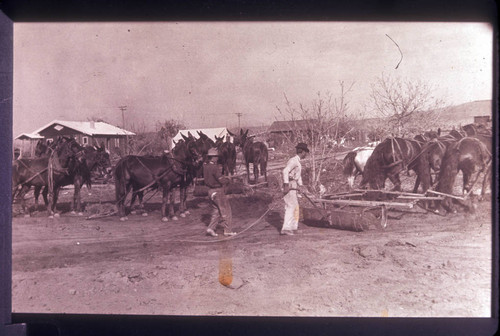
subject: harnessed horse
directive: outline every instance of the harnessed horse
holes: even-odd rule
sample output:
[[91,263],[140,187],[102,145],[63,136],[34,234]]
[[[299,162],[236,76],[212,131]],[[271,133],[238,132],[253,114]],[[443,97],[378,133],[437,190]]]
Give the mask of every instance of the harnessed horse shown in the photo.
[[[49,156],[32,159],[24,159],[16,160],[13,164],[13,171],[12,175],[13,187],[13,198],[19,185],[21,188],[17,195],[17,199],[21,201],[23,212],[27,211],[24,196],[33,185],[39,192],[44,186],[51,196],[48,200],[44,190],[44,199],[47,205],[47,209],[50,217],[58,216],[55,211],[59,191],[61,187],[74,183],[75,179],[84,176],[88,174],[87,167],[84,161],[83,149],[74,139],[60,138],[53,146]],[[75,187],[75,194],[78,192]]]
[[173,187],[179,186],[181,195],[180,198],[180,211],[183,215],[186,211],[186,204],[185,206],[187,186],[192,182],[194,171],[203,160],[196,148],[195,141],[178,141],[172,151],[172,155],[164,155],[160,157],[145,157],[130,155],[125,157],[118,162],[114,170],[116,198],[119,216],[122,221],[127,220],[125,209],[125,199],[132,188],[133,195],[138,195],[142,203],[143,192],[148,189],[162,189],[163,194],[161,211],[162,217],[162,221],[167,221],[170,214],[174,214],[173,200],[171,196]]
[[253,137],[248,137],[248,129],[244,132],[240,128],[240,135],[236,136],[235,134],[229,133],[230,135],[234,137],[234,142],[235,146],[240,146],[245,160],[246,169],[247,173],[247,180],[250,184],[250,179],[249,164],[253,163],[254,182],[256,183],[258,181],[259,173],[259,165],[260,167],[260,175],[264,176],[266,183],[267,181],[267,173],[268,151],[267,146],[262,142],[253,142]]

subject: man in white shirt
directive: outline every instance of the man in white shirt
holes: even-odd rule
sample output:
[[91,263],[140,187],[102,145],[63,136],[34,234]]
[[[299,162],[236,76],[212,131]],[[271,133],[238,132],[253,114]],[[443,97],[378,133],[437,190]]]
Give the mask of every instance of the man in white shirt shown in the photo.
[[283,172],[285,211],[284,220],[281,232],[282,235],[293,235],[298,228],[299,212],[299,205],[297,197],[297,189],[303,186],[301,174],[301,165],[300,160],[305,158],[309,152],[307,144],[303,143],[299,143],[296,147],[296,155],[288,160],[287,164],[283,171]]

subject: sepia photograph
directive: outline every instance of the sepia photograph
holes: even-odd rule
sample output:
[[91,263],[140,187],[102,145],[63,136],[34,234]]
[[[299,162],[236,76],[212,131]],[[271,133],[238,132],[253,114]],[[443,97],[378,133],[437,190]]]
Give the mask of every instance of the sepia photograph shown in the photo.
[[494,161],[494,26],[482,22],[330,21],[174,21],[152,22],[14,22],[13,27],[12,167],[12,313],[183,316],[468,318],[493,318],[494,234]]

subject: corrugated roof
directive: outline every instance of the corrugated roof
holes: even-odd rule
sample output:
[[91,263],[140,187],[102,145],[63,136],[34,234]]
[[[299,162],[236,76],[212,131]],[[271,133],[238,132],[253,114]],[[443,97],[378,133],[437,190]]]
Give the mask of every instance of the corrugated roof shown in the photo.
[[33,133],[39,133],[51,126],[55,124],[59,124],[65,127],[70,128],[82,133],[90,136],[99,135],[127,135],[132,136],[137,134],[134,133],[104,122],[78,121],[70,121],[54,120],[42,127],[34,131]]
[[22,133],[16,137],[15,140],[22,139],[43,139],[44,137],[38,134],[26,133]]
[[269,127],[268,132],[280,132],[296,130],[306,130],[308,129],[317,122],[315,119],[308,119],[304,120],[300,120],[280,121],[276,121]]

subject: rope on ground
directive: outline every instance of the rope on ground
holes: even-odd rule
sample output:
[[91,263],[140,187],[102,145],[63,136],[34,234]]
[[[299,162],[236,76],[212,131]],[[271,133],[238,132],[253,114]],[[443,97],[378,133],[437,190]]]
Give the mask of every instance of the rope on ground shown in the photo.
[[199,244],[207,243],[205,244],[217,243],[232,240],[240,237],[242,233],[246,232],[247,231],[261,221],[270,211],[275,209],[274,208],[278,205],[272,205],[266,210],[264,214],[243,230],[236,234],[236,235],[225,238],[213,240],[175,240],[165,241],[168,242],[173,242],[194,243],[201,243]]

